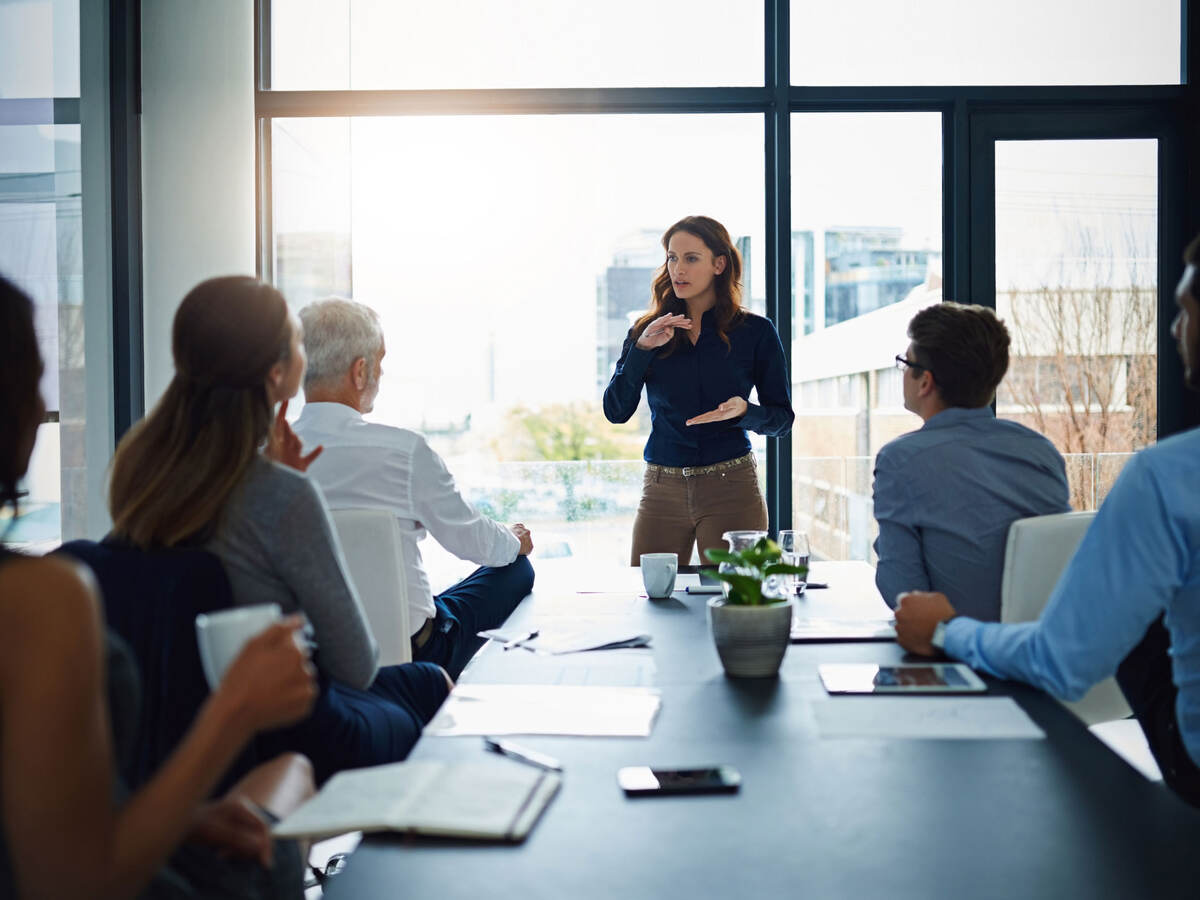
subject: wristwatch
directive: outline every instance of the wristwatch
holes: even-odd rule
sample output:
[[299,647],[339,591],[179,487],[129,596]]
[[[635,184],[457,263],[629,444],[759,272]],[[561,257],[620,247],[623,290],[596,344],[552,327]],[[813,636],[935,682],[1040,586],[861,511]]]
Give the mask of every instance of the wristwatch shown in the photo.
[[956,616],[952,616],[937,623],[931,637],[930,642],[933,647],[940,651],[944,651],[947,624]]

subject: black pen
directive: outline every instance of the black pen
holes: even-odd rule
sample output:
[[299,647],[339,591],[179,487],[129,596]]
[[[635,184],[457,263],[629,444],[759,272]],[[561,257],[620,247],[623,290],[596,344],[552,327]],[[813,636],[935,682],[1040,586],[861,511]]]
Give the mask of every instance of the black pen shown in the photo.
[[558,760],[552,757],[510,742],[483,737],[485,748],[491,751],[538,768],[551,771],[562,772],[562,766]]

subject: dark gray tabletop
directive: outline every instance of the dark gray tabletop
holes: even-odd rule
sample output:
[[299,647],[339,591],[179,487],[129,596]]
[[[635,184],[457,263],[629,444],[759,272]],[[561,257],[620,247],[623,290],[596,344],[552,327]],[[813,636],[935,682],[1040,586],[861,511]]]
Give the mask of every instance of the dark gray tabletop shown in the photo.
[[[662,709],[649,739],[521,737],[518,742],[559,757],[566,767],[563,788],[523,846],[495,846],[374,835],[366,839],[325,892],[328,898],[458,897],[585,898],[699,897],[930,898],[1167,898],[1200,896],[1200,814],[1122,762],[1056,701],[1022,685],[989,681],[991,694],[1012,696],[1047,733],[1047,740],[946,740],[822,739],[817,732],[812,705],[829,701],[816,676],[819,662],[899,662],[905,655],[894,643],[797,644],[789,648],[779,679],[738,681],[724,677],[709,634],[704,597],[678,593],[668,601],[647,601],[628,590],[586,596],[540,584],[510,623],[517,629],[578,607],[602,615],[607,604],[654,635],[654,678],[662,694]],[[729,763],[742,771],[740,794],[627,799],[615,782],[618,767],[643,764],[670,767]],[[464,681],[515,681],[506,671],[529,666],[531,654],[488,647],[464,674]],[[867,614],[880,602],[856,583],[857,600],[843,593],[853,573],[826,569],[831,593],[807,600],[824,615],[845,605]],[[484,752],[480,738],[423,738],[413,759],[472,759]]]

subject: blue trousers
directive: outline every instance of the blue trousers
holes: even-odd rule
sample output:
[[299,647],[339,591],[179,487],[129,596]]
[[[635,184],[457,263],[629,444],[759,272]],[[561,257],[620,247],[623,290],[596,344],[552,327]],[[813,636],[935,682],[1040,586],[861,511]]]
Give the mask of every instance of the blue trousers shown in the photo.
[[413,661],[436,663],[443,667],[455,680],[486,640],[477,637],[477,632],[496,628],[503,624],[522,599],[531,592],[534,581],[534,572],[527,556],[518,556],[514,562],[501,568],[482,567],[435,598],[436,615],[430,637],[422,647],[413,646]]
[[448,694],[449,687],[439,666],[424,662],[381,667],[373,683],[365,692],[322,678],[319,697],[310,716],[296,725],[260,736],[256,741],[256,748],[265,760],[285,751],[301,752],[312,761],[316,782],[320,784],[340,770],[403,761]]

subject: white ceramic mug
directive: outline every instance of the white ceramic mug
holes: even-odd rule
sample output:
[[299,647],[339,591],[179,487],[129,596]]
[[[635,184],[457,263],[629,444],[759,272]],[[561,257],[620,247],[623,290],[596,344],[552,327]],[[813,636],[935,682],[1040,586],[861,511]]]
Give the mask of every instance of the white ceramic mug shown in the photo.
[[216,689],[229,666],[242,650],[248,641],[282,618],[281,607],[277,604],[262,604],[197,615],[195,622],[200,659],[207,680],[211,689]]
[[645,553],[640,556],[641,571],[644,585],[650,598],[661,599],[671,596],[674,587],[678,566],[678,557],[676,553]]

